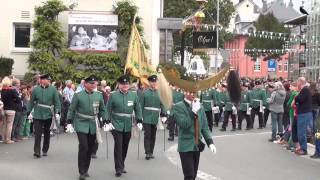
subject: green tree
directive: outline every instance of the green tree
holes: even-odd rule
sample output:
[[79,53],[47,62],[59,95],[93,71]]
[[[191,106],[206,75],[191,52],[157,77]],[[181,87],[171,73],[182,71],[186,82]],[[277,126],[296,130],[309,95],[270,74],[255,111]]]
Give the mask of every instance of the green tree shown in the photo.
[[[127,48],[133,20],[135,15],[137,14],[138,8],[128,0],[120,1],[117,3],[117,7],[115,11],[119,18],[119,24],[118,28],[119,32],[118,53],[79,52],[67,50],[67,43],[65,35],[61,29],[61,25],[57,20],[57,16],[62,12],[69,9],[59,0],[48,0],[40,6],[35,8],[36,17],[33,23],[34,31],[33,40],[31,43],[33,50],[30,55],[28,60],[29,64],[29,68],[32,72],[49,73],[53,76],[55,80],[62,80],[71,79],[77,81],[91,74],[95,74],[101,79],[105,79],[110,84],[114,84],[117,78],[122,74],[127,52]],[[143,28],[140,23],[141,19],[140,17],[136,17],[136,24],[141,34],[143,35]]]
[[[272,13],[264,15],[260,15],[258,19],[254,24],[255,28],[256,26],[256,31],[261,31],[259,32],[265,31],[269,32],[284,33],[288,34],[290,33],[289,29],[285,28],[283,24],[277,20],[277,19]],[[249,37],[245,47],[247,49],[258,49],[263,50],[280,49],[284,49],[285,42],[283,39],[279,39],[273,38],[274,39],[257,36],[255,37]],[[246,54],[252,57],[255,59],[258,57],[262,56],[266,57],[263,59],[278,58],[285,53],[283,52],[277,51],[279,52],[246,52]]]

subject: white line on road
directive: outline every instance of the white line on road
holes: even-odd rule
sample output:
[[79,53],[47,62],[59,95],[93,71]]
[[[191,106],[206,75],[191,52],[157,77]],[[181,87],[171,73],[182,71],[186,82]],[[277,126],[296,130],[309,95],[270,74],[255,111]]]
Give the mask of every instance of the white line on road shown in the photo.
[[213,138],[217,138],[230,137],[239,136],[254,135],[258,135],[271,134],[271,132],[262,132],[260,133],[246,133],[236,134],[226,135],[212,136]]

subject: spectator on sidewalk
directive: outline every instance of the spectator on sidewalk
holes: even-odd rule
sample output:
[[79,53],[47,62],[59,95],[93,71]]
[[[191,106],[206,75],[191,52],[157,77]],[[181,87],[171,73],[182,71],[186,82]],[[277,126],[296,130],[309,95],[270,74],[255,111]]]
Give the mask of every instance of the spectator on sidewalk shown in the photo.
[[269,104],[269,109],[271,113],[272,127],[272,135],[270,140],[268,141],[272,142],[276,140],[276,138],[277,132],[281,137],[283,133],[283,124],[282,122],[284,109],[283,106],[285,100],[286,94],[286,93],[282,84],[280,81],[279,81],[274,84],[274,88],[271,94],[270,98],[266,99]]
[[23,112],[22,110],[23,116],[22,123],[22,127],[20,131],[20,136],[24,139],[28,139],[30,136],[30,122],[28,118],[27,117],[27,104],[29,103],[30,99],[30,95],[28,91],[28,86],[22,86],[21,89],[22,97],[21,97],[23,104],[23,108],[22,106]]
[[12,128],[15,115],[16,112],[15,111],[17,104],[18,102],[19,104],[19,97],[16,92],[16,90],[12,88],[12,80],[8,77],[4,77],[2,81],[3,86],[2,89],[1,94],[1,98],[3,102],[4,106],[4,116],[2,134],[3,142],[6,144],[11,144],[15,142],[11,140],[11,138]]
[[20,132],[22,128],[23,114],[23,102],[21,99],[20,82],[20,80],[14,78],[12,81],[12,87],[15,91],[15,92],[19,98],[17,100],[15,107],[15,115],[13,124],[12,129],[11,137],[13,141],[18,142],[22,140],[22,137],[20,137]]
[[297,155],[306,155],[308,154],[307,149],[307,127],[310,121],[313,117],[312,116],[312,98],[310,89],[307,86],[307,82],[305,78],[304,77],[300,77],[297,82],[298,90],[300,91],[299,95],[295,97],[295,103],[297,107],[297,123],[298,137],[299,143],[301,148],[297,151],[296,152]]

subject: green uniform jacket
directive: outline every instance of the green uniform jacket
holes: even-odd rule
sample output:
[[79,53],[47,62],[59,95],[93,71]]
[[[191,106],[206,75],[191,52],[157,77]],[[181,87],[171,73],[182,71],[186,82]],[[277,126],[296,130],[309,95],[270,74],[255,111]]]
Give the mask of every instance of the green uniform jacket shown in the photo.
[[216,91],[215,95],[215,99],[216,105],[220,107],[221,109],[223,107],[224,103],[222,100],[223,93],[221,92]]
[[[140,102],[142,110],[143,118],[143,123],[156,125],[158,122],[160,113],[163,112],[165,112],[164,108],[160,101],[158,90],[156,90],[149,89],[144,91],[141,97],[141,102]],[[157,108],[153,110],[151,110],[149,109],[152,108]]]
[[267,102],[266,104],[266,91],[263,89],[253,89],[250,93],[250,102],[251,100],[250,104],[253,108],[257,108],[260,107],[260,102],[255,100],[262,100],[263,106],[266,106]]
[[227,91],[224,92],[220,93],[220,99],[223,106],[224,104],[225,111],[232,111],[232,107],[235,105],[231,102],[230,97]]
[[247,109],[250,104],[250,91],[246,91],[244,92],[242,91],[241,95],[241,99],[239,109],[241,111],[247,111]]
[[[140,103],[136,92],[134,91],[129,91],[125,94],[118,90],[111,93],[110,97],[107,104],[107,120],[111,120],[112,123],[115,128],[115,130],[122,132],[130,132],[132,127],[132,117],[134,111],[135,115],[135,116],[137,120],[142,120],[142,112]],[[131,115],[131,117],[118,115],[120,114]]]
[[[175,90],[172,90],[172,94],[173,104],[172,109],[174,105],[180,102],[183,102],[184,100],[184,94]],[[172,116],[172,113],[171,110],[169,115]]]
[[32,92],[32,95],[28,105],[28,112],[31,112],[33,108],[33,118],[36,119],[43,120],[47,120],[52,118],[52,114],[51,109],[46,107],[42,107],[37,104],[41,104],[49,106],[54,106],[55,113],[60,113],[61,109],[61,103],[59,97],[58,92],[55,87],[51,86],[44,88],[41,86],[36,86]]
[[[179,127],[178,148],[178,152],[184,152],[199,151],[198,147],[195,143],[194,128],[194,114],[191,109],[190,105],[185,102],[180,102],[173,107],[173,116],[177,123]],[[203,107],[199,110],[198,114],[199,128],[199,143],[203,136],[206,142],[208,146],[209,145],[213,143],[210,131],[207,124],[207,119]]]
[[205,111],[212,111],[212,107],[214,106],[214,99],[215,99],[214,97],[215,95],[213,90],[209,90],[207,91],[202,91],[200,97],[200,102],[201,102],[203,106]]
[[[106,119],[106,113],[104,101],[103,97],[101,92],[96,91],[92,93],[89,93],[85,90],[83,90],[73,96],[71,104],[68,111],[67,117],[68,121],[69,119],[73,120],[74,127],[76,132],[95,134],[96,132],[96,122],[94,117],[92,118],[86,118],[80,115],[94,116],[98,114],[98,118],[104,120]],[[98,112],[95,112],[94,108],[98,110]]]
[[[271,93],[266,91],[266,99],[267,99],[271,97]],[[267,108],[265,109],[269,109],[269,103],[266,103],[265,107]]]

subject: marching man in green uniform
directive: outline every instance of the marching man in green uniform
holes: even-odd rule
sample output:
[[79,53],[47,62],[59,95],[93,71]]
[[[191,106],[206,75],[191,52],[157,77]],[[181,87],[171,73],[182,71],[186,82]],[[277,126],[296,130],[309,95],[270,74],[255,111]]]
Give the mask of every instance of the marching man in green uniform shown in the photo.
[[[168,126],[169,132],[169,136],[168,140],[171,141],[175,140],[174,139],[175,133],[175,131],[178,131],[178,129],[176,125],[175,119],[173,117],[171,111],[169,114]],[[178,103],[183,101],[184,99],[184,94],[178,91],[180,90],[176,87],[173,87],[172,93],[173,105],[173,106]]]
[[264,125],[263,115],[265,104],[266,106],[266,93],[264,89],[262,89],[261,83],[260,81],[256,81],[255,84],[256,85],[250,93],[250,106],[252,107],[251,114],[251,130],[254,126],[254,124],[255,116],[258,115],[259,121],[259,128],[257,129],[262,129]]
[[249,84],[247,84],[243,83],[242,86],[241,99],[238,114],[238,130],[242,130],[242,122],[245,117],[246,121],[246,130],[250,130],[251,124],[250,126],[251,121],[250,116],[251,111],[250,104],[250,95],[248,89]]
[[106,114],[103,96],[99,91],[95,91],[97,84],[97,77],[92,75],[85,79],[85,90],[79,92],[75,94],[73,98],[70,106],[68,111],[67,120],[68,118],[67,132],[73,132],[73,126],[70,124],[73,124],[78,137],[79,144],[78,159],[78,168],[80,175],[79,179],[82,180],[86,179],[86,177],[89,177],[88,170],[90,165],[91,159],[91,155],[95,145],[97,138],[101,134],[97,133],[100,124],[99,120],[100,118],[104,120],[106,119]]
[[40,151],[41,147],[41,137],[44,133],[44,138],[42,150],[42,156],[46,156],[49,149],[50,141],[50,127],[53,119],[60,117],[61,104],[58,93],[55,87],[51,86],[50,83],[51,77],[47,74],[44,75],[40,76],[40,85],[35,87],[32,92],[32,95],[28,107],[28,112],[31,112],[33,109],[33,116],[35,140],[34,147],[34,154],[33,154],[36,159],[41,157]]
[[107,120],[103,130],[107,131],[111,131],[114,139],[114,154],[115,172],[116,170],[115,177],[121,177],[122,173],[126,173],[124,164],[127,154],[129,143],[131,138],[132,120],[133,112],[137,120],[137,128],[141,131],[143,127],[142,122],[142,112],[141,107],[137,93],[129,90],[130,86],[129,84],[130,80],[127,75],[122,75],[118,80],[119,90],[111,93],[109,100],[107,104]]
[[235,106],[234,103],[232,103],[228,92],[226,90],[227,85],[226,84],[222,84],[221,100],[222,104],[223,102],[224,119],[222,127],[220,130],[225,132],[228,125],[230,115],[231,116],[232,122],[232,130],[230,131],[235,131],[236,129],[236,111],[237,111]]
[[212,133],[213,125],[213,118],[212,109],[214,106],[214,97],[215,95],[213,90],[211,89],[205,91],[201,91],[200,100],[204,108],[205,112],[208,122],[209,129]]
[[200,101],[195,95],[197,93],[188,93],[185,97],[184,101],[180,102],[173,106],[172,111],[173,116],[179,128],[178,149],[181,161],[184,177],[185,180],[196,180],[200,156],[200,152],[204,150],[205,144],[201,141],[202,137],[203,137],[212,152],[216,153],[217,151],[212,139],[210,131],[208,127],[205,112],[203,107],[201,106]]
[[165,117],[165,110],[163,106],[160,101],[159,94],[158,90],[156,89],[157,83],[157,76],[155,75],[151,75],[153,76],[148,77],[150,88],[144,91],[142,95],[140,104],[142,109],[143,117],[144,140],[144,145],[146,157],[145,158],[146,160],[153,159],[154,157],[153,153],[155,144],[157,127],[157,124],[161,115],[164,124],[166,120]]

